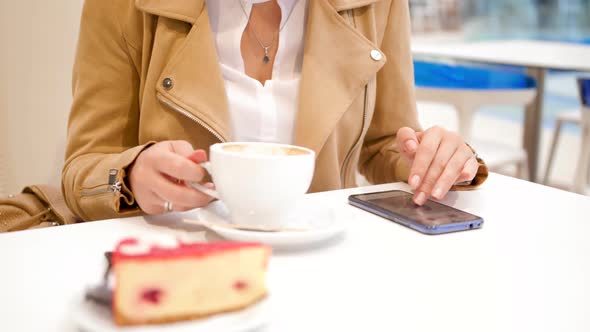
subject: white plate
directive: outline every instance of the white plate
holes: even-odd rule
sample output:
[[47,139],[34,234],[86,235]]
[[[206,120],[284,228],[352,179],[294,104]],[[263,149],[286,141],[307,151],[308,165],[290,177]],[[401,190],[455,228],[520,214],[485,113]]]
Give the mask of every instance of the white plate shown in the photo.
[[197,215],[200,221],[205,221],[204,226],[208,228],[224,238],[237,241],[258,242],[266,244],[276,248],[286,249],[303,247],[322,242],[337,236],[345,231],[344,223],[337,220],[336,215],[332,209],[321,206],[306,204],[299,206],[296,210],[285,222],[282,226],[296,228],[303,228],[307,231],[264,232],[256,231],[248,231],[217,226],[212,224],[224,224],[231,223],[228,211],[222,201],[216,201],[203,208],[197,210]]
[[272,316],[270,310],[270,295],[266,298],[254,305],[239,311],[215,315],[210,317],[201,319],[171,323],[152,325],[145,325],[129,327],[122,327],[118,326],[114,323],[110,308],[95,304],[93,302],[84,300],[73,307],[74,321],[81,330],[89,332],[187,332],[201,332],[218,331],[237,332],[250,331],[260,327],[270,322]]

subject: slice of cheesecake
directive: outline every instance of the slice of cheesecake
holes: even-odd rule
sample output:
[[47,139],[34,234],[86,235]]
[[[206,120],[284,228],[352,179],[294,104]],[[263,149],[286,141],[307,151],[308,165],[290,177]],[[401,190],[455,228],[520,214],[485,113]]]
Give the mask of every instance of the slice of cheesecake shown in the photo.
[[199,318],[219,313],[239,310],[255,303],[266,295],[265,273],[271,250],[268,246],[255,243],[225,242],[209,243],[183,243],[176,240],[155,242],[136,239],[127,239],[120,242],[113,254],[113,265],[115,280],[113,311],[115,322],[120,325],[129,325],[171,322]]

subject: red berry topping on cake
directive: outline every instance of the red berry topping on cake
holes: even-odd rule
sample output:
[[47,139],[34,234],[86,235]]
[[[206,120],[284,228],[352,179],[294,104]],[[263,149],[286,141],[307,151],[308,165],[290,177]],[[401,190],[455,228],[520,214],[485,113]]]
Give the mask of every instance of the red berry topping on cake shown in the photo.
[[233,286],[234,288],[235,289],[239,291],[244,290],[247,288],[248,288],[248,283],[242,280],[239,280],[235,282]]
[[160,303],[163,293],[161,289],[153,288],[144,291],[141,296],[142,300],[151,304],[152,304],[156,305]]

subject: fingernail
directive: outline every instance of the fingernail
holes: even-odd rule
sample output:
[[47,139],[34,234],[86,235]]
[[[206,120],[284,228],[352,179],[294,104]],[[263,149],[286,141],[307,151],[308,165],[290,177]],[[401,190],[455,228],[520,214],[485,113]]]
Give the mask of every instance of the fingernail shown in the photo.
[[414,189],[415,189],[419,186],[420,182],[420,177],[417,175],[413,175],[415,176],[412,176],[409,182],[410,186]]
[[432,196],[437,199],[440,199],[442,195],[442,189],[440,188],[435,188],[432,193]]
[[420,192],[417,196],[415,200],[415,203],[419,205],[423,205],[424,204],[426,200],[426,196],[424,192]]
[[415,141],[413,140],[409,140],[405,142],[406,150],[409,152],[413,152],[417,149],[417,145]]

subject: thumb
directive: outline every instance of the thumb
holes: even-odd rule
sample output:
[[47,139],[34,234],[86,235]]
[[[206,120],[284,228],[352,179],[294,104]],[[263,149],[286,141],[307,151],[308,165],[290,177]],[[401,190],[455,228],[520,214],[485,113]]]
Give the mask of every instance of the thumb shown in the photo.
[[396,138],[398,147],[403,154],[410,158],[413,158],[417,150],[419,144],[418,133],[412,129],[408,127],[403,127],[398,130]]

